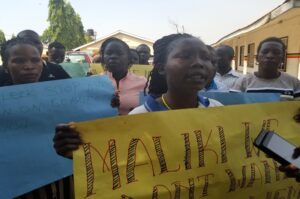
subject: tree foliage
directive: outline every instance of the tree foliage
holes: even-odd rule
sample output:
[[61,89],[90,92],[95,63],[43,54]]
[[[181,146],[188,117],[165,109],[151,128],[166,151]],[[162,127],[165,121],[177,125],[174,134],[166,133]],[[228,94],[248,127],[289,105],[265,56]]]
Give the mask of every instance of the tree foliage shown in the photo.
[[86,43],[90,43],[90,42],[94,41],[94,39],[86,33],[85,34],[85,41]]
[[49,26],[44,32],[41,38],[44,43],[49,43],[55,41],[57,41],[61,43],[69,50],[76,47],[80,46],[86,42],[84,28],[79,15],[74,10],[70,3],[63,0],[49,0],[49,4],[48,6],[49,10],[48,17]]
[[4,32],[1,30],[0,31],[0,45],[6,41]]

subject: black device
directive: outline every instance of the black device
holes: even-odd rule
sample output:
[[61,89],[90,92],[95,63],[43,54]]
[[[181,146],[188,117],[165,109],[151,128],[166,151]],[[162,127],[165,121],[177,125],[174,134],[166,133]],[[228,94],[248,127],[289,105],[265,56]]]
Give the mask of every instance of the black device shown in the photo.
[[295,150],[297,147],[286,140],[274,132],[268,131],[261,131],[259,135],[255,139],[253,144],[258,148],[264,152],[269,156],[277,161],[283,165],[293,164],[294,165],[299,168],[300,168],[300,156],[299,158],[295,158],[293,157]]

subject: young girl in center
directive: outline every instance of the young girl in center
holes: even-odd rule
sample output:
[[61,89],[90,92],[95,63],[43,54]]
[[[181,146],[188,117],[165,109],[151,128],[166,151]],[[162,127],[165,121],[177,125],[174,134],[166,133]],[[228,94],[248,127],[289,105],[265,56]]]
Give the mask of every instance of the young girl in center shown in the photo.
[[139,95],[142,91],[145,85],[146,81],[145,77],[138,76],[128,71],[132,64],[130,48],[125,42],[117,38],[109,38],[103,42],[100,50],[102,57],[101,62],[106,70],[105,74],[110,78],[115,89],[115,94],[111,102],[112,107],[117,107],[120,115],[126,115],[133,109],[139,105]]
[[204,88],[210,80],[210,71],[214,68],[210,51],[204,43],[199,39],[188,34],[174,34],[163,37],[154,43],[154,67],[150,75],[149,95],[143,105],[136,108],[128,114],[134,114],[148,112],[177,109],[219,106],[222,104],[215,100],[206,98],[198,95],[198,91]]
[[[197,38],[187,34],[173,34],[164,37],[155,42],[154,47],[154,68],[150,75],[151,77],[149,88],[149,95],[144,105],[137,107],[129,113],[132,114],[177,109],[220,106],[222,104],[217,101],[203,97],[198,95],[198,91],[205,87],[208,84],[211,67],[213,67],[209,51],[203,42]],[[80,137],[80,132],[77,132],[75,128],[71,126],[62,125],[57,127],[54,139],[54,147],[57,153],[65,157],[72,158],[72,151],[76,150],[81,143],[83,143]]]

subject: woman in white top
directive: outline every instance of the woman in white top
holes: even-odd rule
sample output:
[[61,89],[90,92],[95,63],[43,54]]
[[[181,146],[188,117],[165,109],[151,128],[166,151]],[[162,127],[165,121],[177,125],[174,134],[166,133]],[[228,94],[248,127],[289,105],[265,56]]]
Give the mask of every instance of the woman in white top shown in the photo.
[[188,34],[174,34],[163,37],[154,43],[154,67],[150,74],[151,78],[149,88],[149,94],[144,104],[132,110],[129,114],[135,114],[139,113],[177,109],[219,106],[222,104],[217,101],[203,97],[198,95],[198,91],[204,88],[207,84],[209,80],[209,74],[213,67],[211,54],[206,45],[199,39]]

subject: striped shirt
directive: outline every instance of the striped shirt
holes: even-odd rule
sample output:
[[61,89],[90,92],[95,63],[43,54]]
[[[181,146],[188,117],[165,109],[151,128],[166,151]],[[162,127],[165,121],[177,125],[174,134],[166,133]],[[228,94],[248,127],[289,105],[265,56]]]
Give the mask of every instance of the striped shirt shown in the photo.
[[267,79],[259,78],[254,74],[247,74],[247,75],[240,78],[236,81],[232,89],[229,90],[232,92],[262,92],[267,93],[265,92],[274,93],[281,93],[283,97],[295,98],[300,98],[300,81],[296,78],[286,73],[282,72],[278,78],[272,79]]
[[234,83],[242,76],[242,74],[237,72],[233,70],[230,70],[229,72],[224,75],[223,76],[218,73],[216,73],[215,78],[218,81],[226,85],[229,89],[233,87]]

